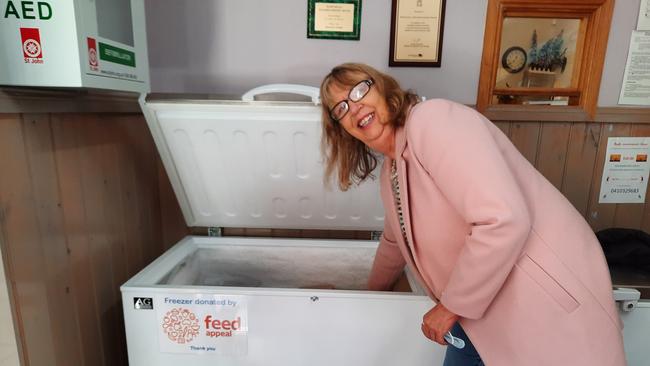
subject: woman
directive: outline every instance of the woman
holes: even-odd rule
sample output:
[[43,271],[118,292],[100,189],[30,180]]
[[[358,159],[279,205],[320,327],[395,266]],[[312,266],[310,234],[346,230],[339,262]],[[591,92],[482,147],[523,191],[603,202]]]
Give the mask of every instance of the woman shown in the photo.
[[415,94],[402,90],[394,79],[366,65],[349,63],[335,67],[324,79],[321,86],[323,110],[323,143],[326,159],[326,176],[331,177],[335,171],[340,188],[345,190],[369,177],[377,163],[376,152],[384,156],[380,179],[382,198],[386,214],[385,226],[368,284],[370,290],[388,290],[407,263],[437,304],[423,316],[422,331],[427,338],[444,345],[447,332],[466,339],[466,348],[448,347],[444,365],[492,365],[502,366],[539,365],[625,365],[620,321],[612,296],[612,286],[605,260],[595,235],[579,213],[517,150],[501,131],[473,109],[444,100],[420,101]]

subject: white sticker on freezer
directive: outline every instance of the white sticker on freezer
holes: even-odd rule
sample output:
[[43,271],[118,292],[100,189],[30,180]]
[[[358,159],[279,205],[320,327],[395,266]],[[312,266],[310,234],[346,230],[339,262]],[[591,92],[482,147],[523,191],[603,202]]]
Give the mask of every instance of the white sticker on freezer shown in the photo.
[[178,353],[212,353],[222,355],[246,355],[248,342],[248,319],[246,298],[242,296],[237,296],[210,294],[166,294],[155,297],[154,302],[156,311],[159,343],[161,352]]

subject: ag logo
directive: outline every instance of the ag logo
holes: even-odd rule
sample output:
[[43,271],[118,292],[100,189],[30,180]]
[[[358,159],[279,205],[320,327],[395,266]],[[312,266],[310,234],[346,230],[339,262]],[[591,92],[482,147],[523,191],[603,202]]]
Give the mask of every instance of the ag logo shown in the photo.
[[133,298],[134,302],[134,308],[139,310],[148,309],[150,310],[153,309],[153,302],[152,298],[140,297],[135,297]]

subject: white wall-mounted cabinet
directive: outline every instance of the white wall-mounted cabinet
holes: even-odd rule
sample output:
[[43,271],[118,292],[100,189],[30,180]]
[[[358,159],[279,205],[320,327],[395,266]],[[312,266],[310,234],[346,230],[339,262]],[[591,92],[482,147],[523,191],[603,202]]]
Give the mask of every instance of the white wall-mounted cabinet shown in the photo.
[[144,0],[97,0],[91,1],[71,0],[0,0],[0,85],[38,87],[91,88],[138,92],[147,92],[149,88],[149,73],[145,25]]

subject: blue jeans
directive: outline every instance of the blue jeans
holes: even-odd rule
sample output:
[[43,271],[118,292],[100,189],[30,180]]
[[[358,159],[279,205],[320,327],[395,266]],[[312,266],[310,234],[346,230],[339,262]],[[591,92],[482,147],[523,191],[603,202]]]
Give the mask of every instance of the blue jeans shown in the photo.
[[462,350],[450,345],[447,348],[444,361],[443,366],[485,366],[475,348],[459,324],[457,322],[450,330],[453,336],[464,340],[465,346]]

